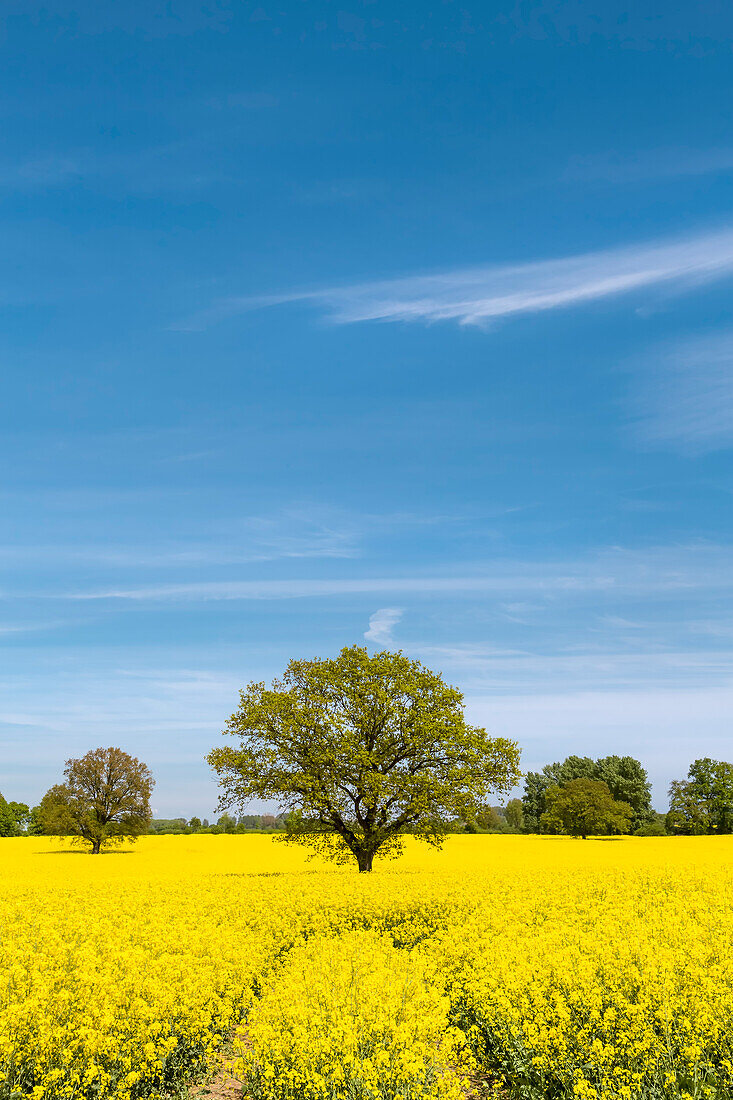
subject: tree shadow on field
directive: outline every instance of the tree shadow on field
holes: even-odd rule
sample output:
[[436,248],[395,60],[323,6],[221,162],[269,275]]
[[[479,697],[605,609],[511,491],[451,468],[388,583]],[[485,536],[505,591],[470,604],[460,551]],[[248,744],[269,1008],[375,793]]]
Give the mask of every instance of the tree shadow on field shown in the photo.
[[320,876],[324,873],[323,869],[295,869],[290,871],[236,872],[223,872],[211,876],[212,878],[225,877],[243,878],[266,877],[285,877],[292,878],[296,876]]
[[211,877],[248,877],[281,877],[289,872],[276,871],[271,872],[228,872],[213,876]]
[[[76,849],[57,849],[49,851],[32,853],[37,856],[46,856],[63,854],[64,855],[91,856],[93,852]],[[129,850],[117,850],[97,853],[100,856],[106,856],[129,855],[134,853]]]

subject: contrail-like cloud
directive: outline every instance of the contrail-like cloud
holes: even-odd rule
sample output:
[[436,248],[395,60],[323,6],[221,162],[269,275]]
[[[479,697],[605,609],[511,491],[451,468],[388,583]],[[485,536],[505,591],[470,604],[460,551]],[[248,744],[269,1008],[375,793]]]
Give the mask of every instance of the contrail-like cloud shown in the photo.
[[402,278],[266,296],[225,299],[180,328],[196,330],[241,312],[291,303],[311,303],[338,324],[372,321],[432,322],[453,320],[461,324],[485,324],[505,317],[576,306],[665,284],[682,290],[733,274],[733,229],[725,229],[716,232],[516,265],[495,265],[456,269],[439,274],[410,276]]
[[402,620],[403,612],[401,608],[380,608],[369,617],[369,628],[364,634],[364,638],[377,644],[387,645],[393,641],[392,634],[394,627]]

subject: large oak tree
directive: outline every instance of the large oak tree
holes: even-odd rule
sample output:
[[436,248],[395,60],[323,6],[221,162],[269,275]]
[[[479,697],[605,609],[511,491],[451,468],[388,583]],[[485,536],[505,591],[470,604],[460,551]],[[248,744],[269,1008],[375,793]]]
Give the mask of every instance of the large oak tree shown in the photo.
[[340,862],[355,857],[361,872],[371,871],[374,855],[397,855],[406,831],[438,847],[456,819],[468,821],[494,792],[508,791],[519,778],[519,750],[515,742],[494,736],[465,722],[462,693],[444,682],[441,676],[399,653],[381,652],[370,655],[364,647],[344,648],[336,659],[291,660],[282,680],[269,687],[254,682],[241,692],[239,709],[229,719],[223,734],[239,739],[237,744],[214,748],[206,758],[220,776],[222,807],[244,807],[252,799],[274,800],[289,813],[284,840],[304,844]]

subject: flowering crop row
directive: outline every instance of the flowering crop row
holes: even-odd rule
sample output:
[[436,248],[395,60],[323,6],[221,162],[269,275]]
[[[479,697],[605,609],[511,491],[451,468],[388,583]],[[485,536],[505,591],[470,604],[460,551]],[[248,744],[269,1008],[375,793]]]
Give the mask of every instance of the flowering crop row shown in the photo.
[[0,840],[0,1100],[95,1098],[99,1100],[163,1100],[214,1062],[223,1038],[234,1037],[236,1071],[255,1100],[460,1100],[479,1078],[483,1089],[518,1100],[575,1097],[585,1100],[723,1100],[733,1093],[733,838],[626,839],[584,842],[552,837],[455,837],[438,854],[411,844],[402,860],[368,876],[305,862],[302,855],[260,836],[145,837],[132,851],[92,859],[51,840]]

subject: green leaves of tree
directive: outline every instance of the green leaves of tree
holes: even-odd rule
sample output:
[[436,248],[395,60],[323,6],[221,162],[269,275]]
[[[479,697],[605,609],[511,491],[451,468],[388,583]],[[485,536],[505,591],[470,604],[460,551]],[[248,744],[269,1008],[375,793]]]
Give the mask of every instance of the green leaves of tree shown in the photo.
[[362,870],[370,870],[374,855],[399,851],[401,833],[409,831],[431,844],[439,844],[455,818],[467,819],[493,792],[508,790],[519,778],[519,750],[513,741],[490,737],[485,730],[465,723],[462,694],[420,663],[387,651],[370,655],[364,647],[344,648],[336,659],[290,661],[283,679],[272,684],[253,683],[241,693],[239,708],[228,722],[224,734],[239,738],[239,745],[214,748],[207,758],[221,778],[221,806],[244,805],[253,798],[274,800],[284,809],[294,811],[285,838],[335,858],[352,853]]

